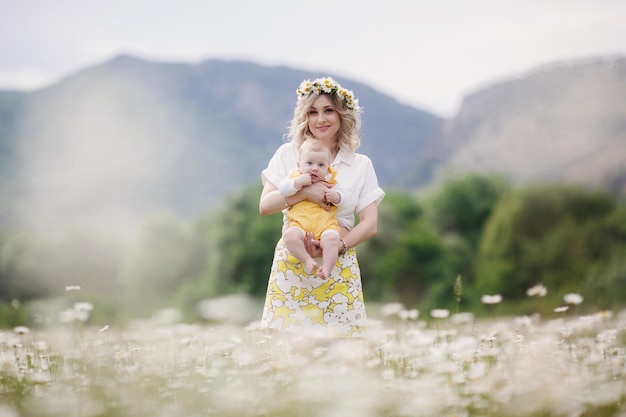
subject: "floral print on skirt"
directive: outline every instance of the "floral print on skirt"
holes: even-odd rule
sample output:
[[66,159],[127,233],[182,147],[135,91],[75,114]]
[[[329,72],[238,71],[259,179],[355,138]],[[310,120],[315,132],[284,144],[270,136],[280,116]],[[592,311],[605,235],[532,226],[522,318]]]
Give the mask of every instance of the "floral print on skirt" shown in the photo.
[[[303,264],[286,250],[282,238],[277,244],[272,265],[261,323],[261,328],[277,329],[309,336],[328,337],[351,337],[363,335],[366,318],[361,279],[355,248],[350,248],[346,254],[339,256],[336,264],[328,280],[323,280],[315,275],[308,274],[304,271]],[[320,258],[317,263],[321,264]]]

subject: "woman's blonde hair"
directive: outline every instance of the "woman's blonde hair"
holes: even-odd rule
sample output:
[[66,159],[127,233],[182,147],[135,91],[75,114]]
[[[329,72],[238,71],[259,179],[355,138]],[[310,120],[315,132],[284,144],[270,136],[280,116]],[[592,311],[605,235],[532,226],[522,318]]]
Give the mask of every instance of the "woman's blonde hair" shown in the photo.
[[[360,108],[358,111],[346,109],[342,98],[335,94],[320,93],[326,95],[330,100],[334,108],[338,113],[340,117],[340,127],[337,136],[337,143],[338,149],[344,149],[354,153],[360,145],[360,131],[361,125]],[[308,113],[314,102],[320,95],[313,93],[307,96],[300,97],[294,110],[294,114],[287,136],[288,139],[294,142],[299,146],[307,139],[313,138],[312,132],[308,129]]]

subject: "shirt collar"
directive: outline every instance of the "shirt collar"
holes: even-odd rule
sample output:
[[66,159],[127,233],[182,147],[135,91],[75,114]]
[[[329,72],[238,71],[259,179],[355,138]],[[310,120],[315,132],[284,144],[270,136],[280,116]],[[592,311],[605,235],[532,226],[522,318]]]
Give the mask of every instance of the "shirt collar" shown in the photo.
[[355,158],[355,153],[349,151],[345,149],[340,148],[337,154],[334,162],[333,165],[337,165],[343,162],[349,165],[351,165]]

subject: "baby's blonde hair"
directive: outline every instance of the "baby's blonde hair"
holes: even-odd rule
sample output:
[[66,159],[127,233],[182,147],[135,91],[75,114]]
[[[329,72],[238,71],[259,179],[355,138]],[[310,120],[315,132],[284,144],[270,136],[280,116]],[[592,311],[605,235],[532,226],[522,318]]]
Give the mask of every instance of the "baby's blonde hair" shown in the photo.
[[[356,151],[360,145],[360,130],[361,124],[360,111],[349,110],[344,107],[342,98],[334,94],[325,94],[330,100],[335,110],[339,113],[340,119],[340,127],[337,136],[339,149],[345,149],[351,152]],[[319,95],[313,93],[308,96],[302,97],[298,100],[291,123],[287,138],[300,146],[309,139],[315,139],[308,127],[308,112]]]
[[301,159],[303,154],[307,152],[322,152],[326,153],[328,159],[328,163],[330,166],[332,157],[331,152],[322,142],[316,139],[312,138],[307,140],[306,140],[300,145],[299,152],[299,159]]

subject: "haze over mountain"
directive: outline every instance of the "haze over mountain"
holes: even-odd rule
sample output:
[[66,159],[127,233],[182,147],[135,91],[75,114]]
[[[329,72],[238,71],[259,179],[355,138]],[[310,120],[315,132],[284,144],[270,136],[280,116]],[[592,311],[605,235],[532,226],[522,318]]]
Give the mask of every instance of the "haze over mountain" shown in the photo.
[[[0,195],[3,222],[33,227],[69,222],[73,224],[115,224],[122,228],[149,212],[165,209],[186,217],[204,214],[220,204],[224,195],[248,184],[260,183],[260,174],[274,151],[282,142],[296,102],[295,91],[302,79],[325,75],[279,67],[267,67],[244,62],[207,61],[197,64],[151,62],[128,56],[119,56],[108,62],[82,70],[49,87],[30,93],[0,92],[0,155],[2,159]],[[366,86],[336,77],[340,82],[354,91],[365,109],[361,151],[372,156],[382,184],[390,184],[399,173],[407,169],[439,126],[441,118],[405,105]]]
[[548,181],[623,188],[626,175],[626,58],[609,58],[553,64],[509,80],[497,83],[465,97],[457,115],[443,124],[440,133],[422,159],[433,170],[420,169],[427,174],[414,183],[449,172],[500,172],[517,182],[543,182]]
[[[0,91],[0,225],[36,229],[67,224],[122,228],[153,211],[168,210],[187,218],[201,215],[220,205],[225,194],[260,181],[260,172],[283,139],[296,101],[295,90],[302,79],[334,74],[314,73],[282,67],[271,67],[242,62],[210,60],[196,64],[154,62],[121,55],[105,63],[82,70],[49,87],[33,92]],[[373,159],[383,187],[416,189],[451,172],[502,172],[515,181],[559,181],[601,185],[623,183],[626,155],[626,58],[611,58],[558,64],[487,87],[466,97],[457,115],[449,120],[403,104],[383,93],[348,79],[334,78],[354,91],[364,109],[362,151]]]

